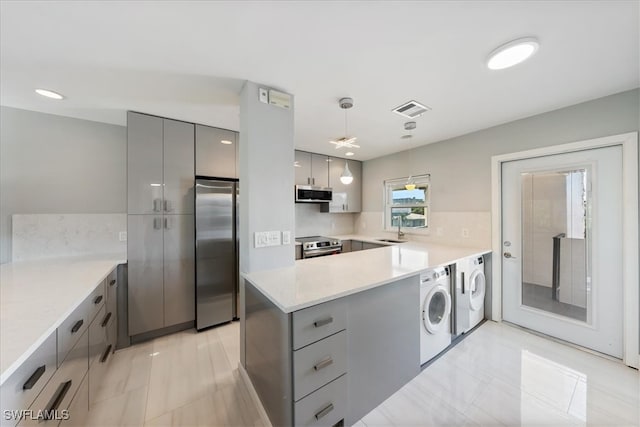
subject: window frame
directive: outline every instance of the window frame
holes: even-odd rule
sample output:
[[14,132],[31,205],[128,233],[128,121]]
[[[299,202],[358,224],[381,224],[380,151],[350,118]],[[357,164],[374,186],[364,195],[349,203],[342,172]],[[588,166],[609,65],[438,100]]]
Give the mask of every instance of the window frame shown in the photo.
[[383,181],[383,201],[384,207],[383,222],[383,229],[386,231],[397,231],[397,226],[392,226],[392,208],[408,208],[421,207],[426,210],[425,219],[426,226],[422,227],[408,227],[402,226],[402,231],[408,234],[428,234],[430,229],[431,201],[431,187],[430,174],[423,174],[419,175],[412,175],[411,177],[416,186],[426,186],[425,199],[424,203],[406,204],[393,204],[392,195],[393,190],[397,190],[404,187],[410,177],[388,179]]

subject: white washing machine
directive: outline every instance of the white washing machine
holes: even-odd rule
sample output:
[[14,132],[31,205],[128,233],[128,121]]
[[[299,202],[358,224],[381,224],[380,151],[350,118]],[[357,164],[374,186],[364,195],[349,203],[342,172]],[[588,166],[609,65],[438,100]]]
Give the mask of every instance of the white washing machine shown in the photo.
[[458,269],[456,291],[457,329],[456,333],[465,333],[480,323],[484,318],[484,302],[486,290],[486,283],[483,257],[472,257],[462,261],[458,265]]
[[420,274],[420,301],[421,319],[420,332],[421,364],[425,363],[448,347],[451,343],[451,327],[450,316],[451,312],[450,277],[449,267],[439,267]]

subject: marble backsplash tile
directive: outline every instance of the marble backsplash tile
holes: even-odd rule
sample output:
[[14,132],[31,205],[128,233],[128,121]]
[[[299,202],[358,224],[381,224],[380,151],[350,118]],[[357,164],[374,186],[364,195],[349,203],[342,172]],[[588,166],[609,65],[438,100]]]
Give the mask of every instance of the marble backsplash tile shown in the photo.
[[[477,212],[432,212],[430,217],[431,225],[429,230],[424,233],[413,233],[405,229],[405,238],[411,240],[466,247],[474,247],[491,248],[491,213],[487,211]],[[381,237],[395,237],[395,232],[383,232],[383,212],[363,212],[355,216],[355,233],[365,235]],[[468,237],[463,237],[463,229],[468,231]]]
[[20,261],[65,256],[71,256],[97,254],[119,254],[126,258],[127,242],[119,239],[119,233],[127,231],[127,223],[126,214],[13,214],[12,219],[12,261]]
[[318,235],[335,235],[352,234],[354,231],[354,218],[355,214],[343,213],[321,213],[319,204],[305,203],[297,203],[295,206],[295,237],[302,237]]

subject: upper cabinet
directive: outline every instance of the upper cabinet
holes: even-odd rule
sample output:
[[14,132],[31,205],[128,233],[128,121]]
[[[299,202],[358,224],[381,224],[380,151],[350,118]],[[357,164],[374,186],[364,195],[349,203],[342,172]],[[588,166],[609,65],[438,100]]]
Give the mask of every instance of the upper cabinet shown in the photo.
[[195,150],[195,174],[201,176],[223,178],[238,178],[237,157],[238,137],[238,133],[233,131],[200,125],[196,125]]
[[[325,212],[342,213],[340,212],[351,213],[360,212],[362,203],[362,163],[358,161],[342,159],[343,158],[329,157],[329,185],[332,189],[332,194],[333,200],[329,203],[322,206],[321,210]],[[343,184],[340,179],[345,169],[346,163],[353,176],[353,181],[349,184]]]
[[329,156],[301,151],[296,150],[294,166],[295,170],[295,185],[311,185],[321,187],[329,187]]
[[162,213],[181,214],[193,214],[194,131],[193,124],[128,111],[127,123],[128,205],[127,210],[128,214],[158,214]]

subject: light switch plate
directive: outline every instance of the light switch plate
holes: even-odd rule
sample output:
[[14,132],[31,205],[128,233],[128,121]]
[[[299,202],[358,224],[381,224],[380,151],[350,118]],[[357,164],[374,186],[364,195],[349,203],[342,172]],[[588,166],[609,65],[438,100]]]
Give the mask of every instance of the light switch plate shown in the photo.
[[267,245],[267,236],[265,232],[255,232],[254,235],[254,246],[255,248],[266,247]]
[[291,244],[291,232],[289,231],[283,231],[282,234],[282,243],[283,245],[287,245]]

